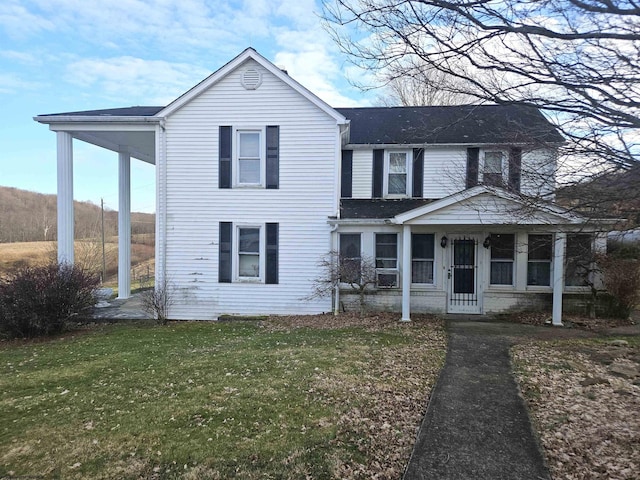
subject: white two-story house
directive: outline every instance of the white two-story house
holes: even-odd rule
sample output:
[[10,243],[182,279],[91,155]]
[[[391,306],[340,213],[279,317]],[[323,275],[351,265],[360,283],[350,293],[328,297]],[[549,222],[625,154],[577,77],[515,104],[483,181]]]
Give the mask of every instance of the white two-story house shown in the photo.
[[333,250],[351,259],[373,259],[379,279],[368,298],[376,308],[397,311],[403,320],[409,320],[412,312],[487,314],[517,309],[552,307],[554,323],[561,323],[563,292],[584,288],[575,266],[576,252],[586,246],[591,250],[604,247],[596,227],[552,203],[556,148],[564,140],[539,112],[519,107],[491,106],[370,108],[333,108],[252,49],[248,49],[165,107],[135,107],[42,115],[35,118],[58,134],[58,209],[59,261],[73,261],[73,138],[118,152],[120,169],[120,241],[119,278],[121,297],[129,296],[130,203],[129,170],[131,157],[155,164],[157,196],[156,255],[156,285],[166,285],[174,291],[170,319],[216,319],[222,315],[311,314],[348,308],[354,300],[346,287],[331,298],[308,299],[318,272],[318,260]]

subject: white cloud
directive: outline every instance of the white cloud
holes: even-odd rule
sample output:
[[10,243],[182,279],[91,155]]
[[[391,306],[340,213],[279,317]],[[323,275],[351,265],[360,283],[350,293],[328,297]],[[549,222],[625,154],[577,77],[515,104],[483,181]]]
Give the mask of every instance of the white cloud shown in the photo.
[[17,38],[27,37],[43,31],[50,31],[55,29],[55,23],[42,15],[29,10],[18,0],[4,0],[0,13],[0,28],[6,31],[10,37]]
[[7,73],[0,73],[0,94],[15,94],[26,90],[31,91],[35,91],[42,87],[42,84],[38,82],[24,79],[15,73],[9,72]]
[[158,60],[145,60],[138,58],[125,56],[106,59],[85,59],[76,61],[70,64],[67,69],[67,80],[71,83],[86,88],[91,88],[109,98],[117,99],[120,103],[165,105],[210,74],[211,72],[194,66],[190,64],[174,63]]
[[[281,48],[276,54],[273,60],[275,64],[286,68],[290,75],[310,90],[332,106],[339,107],[357,106],[363,104],[362,95],[358,92],[356,100],[346,95],[348,90],[354,91],[348,83],[344,74],[343,62],[332,52],[336,50],[332,40],[320,25],[319,19],[315,18],[315,22],[307,28],[296,29],[283,27],[276,31],[276,42]],[[285,0],[283,4],[289,1]],[[303,19],[303,23],[307,21]]]
[[12,50],[0,50],[0,57],[11,61],[25,65],[40,65],[42,62],[42,58],[32,53]]
[[281,0],[275,11],[277,15],[284,17],[292,21],[295,27],[300,29],[303,28],[316,27],[319,23],[319,18],[317,14],[320,10],[315,0]]

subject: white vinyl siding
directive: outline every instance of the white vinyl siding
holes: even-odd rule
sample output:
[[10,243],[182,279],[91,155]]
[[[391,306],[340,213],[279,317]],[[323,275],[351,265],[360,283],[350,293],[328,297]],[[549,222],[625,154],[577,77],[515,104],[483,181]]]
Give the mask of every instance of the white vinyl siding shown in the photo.
[[[249,61],[168,117],[166,125],[167,179],[167,228],[166,263],[169,280],[176,288],[176,302],[171,311],[171,318],[196,319],[215,319],[221,314],[254,315],[268,313],[278,314],[315,313],[331,310],[330,298],[300,302],[310,290],[319,258],[330,250],[330,229],[326,219],[335,214],[336,169],[339,158],[339,136],[335,120],[253,61]],[[280,125],[279,189],[270,190],[258,188],[218,189],[218,128],[221,124],[241,128],[255,126]],[[252,282],[218,284],[218,222],[233,222],[234,226],[254,226],[272,222],[279,223],[279,285]],[[245,90],[241,84],[241,71],[250,65],[260,70],[263,82],[256,90]]]
[[[438,146],[432,147],[427,144],[424,148],[424,164],[423,197],[431,199],[443,198],[465,189],[466,169],[466,147],[454,146],[449,147]],[[547,196],[553,193],[553,176],[555,165],[555,157],[551,150],[540,149],[532,151],[522,151],[522,161],[521,192],[528,195],[539,196]],[[353,188],[352,193],[353,198],[371,198],[372,192],[372,149],[353,149],[352,184]],[[486,152],[500,151],[502,155],[502,181],[506,184],[508,180],[508,171],[509,165],[508,150],[486,149]],[[483,172],[485,149],[481,153],[480,172]]]

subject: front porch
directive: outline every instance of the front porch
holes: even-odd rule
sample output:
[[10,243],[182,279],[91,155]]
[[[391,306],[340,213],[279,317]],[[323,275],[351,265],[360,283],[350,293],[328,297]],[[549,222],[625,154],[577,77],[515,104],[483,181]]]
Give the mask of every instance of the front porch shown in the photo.
[[156,165],[156,152],[161,132],[160,118],[153,117],[160,107],[133,107],[126,109],[117,109],[42,115],[33,118],[38,122],[49,125],[50,130],[56,132],[57,148],[57,258],[60,263],[75,263],[74,242],[74,167],[73,141],[78,140],[118,153],[118,299],[128,299],[131,294],[131,158]]
[[[403,321],[411,321],[411,312],[464,315],[491,315],[509,311],[536,309],[552,310],[552,325],[562,325],[563,292],[589,292],[587,287],[575,287],[565,280],[567,240],[578,232],[592,236],[590,249],[597,252],[606,249],[606,239],[582,219],[563,211],[555,205],[543,204],[537,209],[523,212],[515,197],[501,190],[478,186],[439,200],[427,201],[416,207],[413,199],[405,201],[409,210],[402,211],[402,200],[343,200],[342,212],[349,216],[330,221],[337,226],[332,248],[342,253],[348,241],[351,251],[358,251],[361,259],[371,258],[388,283],[371,290],[367,298],[375,309],[401,312]],[[349,300],[348,288],[342,288],[338,296],[342,303],[334,306],[338,310]],[[390,209],[388,203],[393,203],[396,214],[390,218],[385,216]],[[384,203],[381,215],[376,216],[375,206]]]

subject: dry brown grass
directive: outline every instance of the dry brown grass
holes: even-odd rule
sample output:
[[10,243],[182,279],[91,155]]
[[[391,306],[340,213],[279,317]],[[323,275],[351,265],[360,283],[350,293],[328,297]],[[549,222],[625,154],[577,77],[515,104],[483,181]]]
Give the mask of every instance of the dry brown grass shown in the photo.
[[50,258],[55,249],[55,242],[48,242],[43,241],[39,242],[26,242],[4,243],[0,243],[0,273],[5,272],[13,268],[24,266],[32,266],[46,263]]
[[[13,269],[25,266],[43,265],[56,257],[56,241],[42,242],[28,242],[0,243],[0,275]],[[102,252],[101,243],[93,240],[79,240],[74,243],[76,261],[93,270],[100,271],[102,267]],[[153,272],[155,250],[153,244],[133,243],[131,247],[131,266],[145,265],[150,264],[150,272]],[[105,247],[107,279],[117,275],[118,252],[117,237],[110,237]]]

